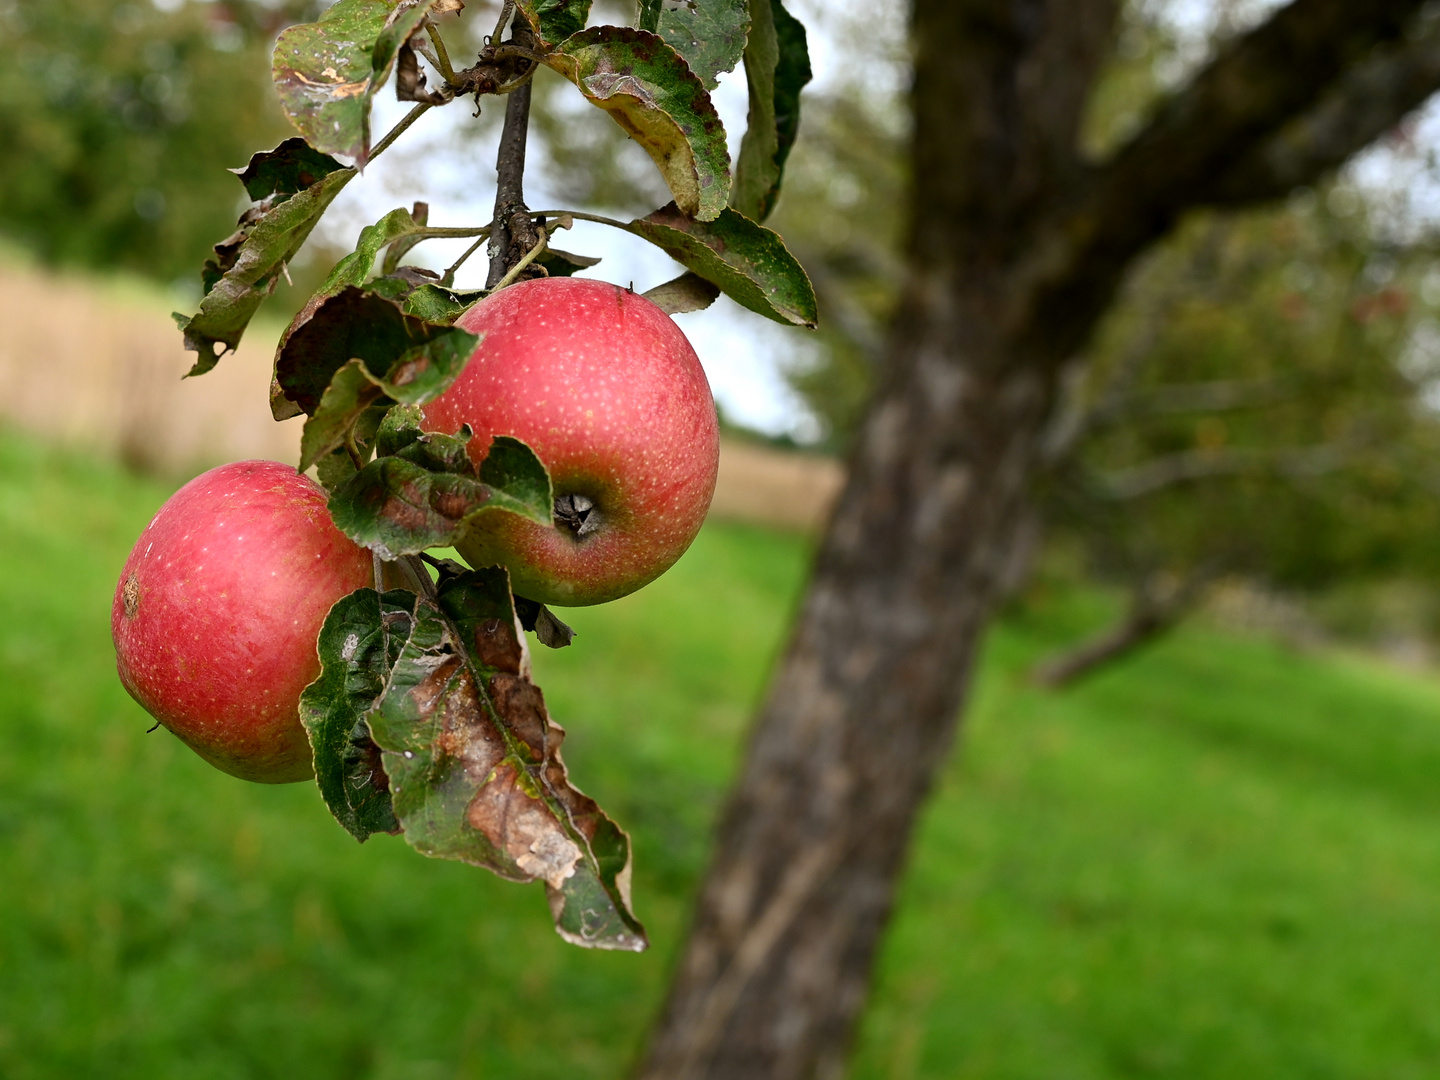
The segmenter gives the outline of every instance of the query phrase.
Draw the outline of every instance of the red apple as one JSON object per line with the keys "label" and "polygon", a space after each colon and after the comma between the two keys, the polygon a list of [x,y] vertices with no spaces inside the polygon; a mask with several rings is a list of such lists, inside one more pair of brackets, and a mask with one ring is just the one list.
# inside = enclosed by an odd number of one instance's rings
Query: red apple
{"label": "red apple", "polygon": [[505,565],[517,594],[548,604],[576,606],[607,602],[637,589],[667,570],[689,546],[701,527],[714,490],[719,451],[718,422],[708,383],[694,350],[673,321],[651,301],[617,286],[588,279],[548,278],[520,282],[482,300],[463,315],[456,325],[485,336],[454,386],[423,408],[427,428],[452,434],[467,422],[475,433],[468,452],[480,462],[496,435],[511,435],[527,443],[550,470],[556,498],[555,529],[504,513],[481,514],[456,547],[473,566]]}
{"label": "red apple", "polygon": [[289,466],[267,460],[224,465],[192,480],[167,501],[141,535],[122,572],[112,607],[112,631],[121,683],[147,711],[212,765],[239,778],[266,783],[299,781],[313,776],[311,747],[298,715],[299,694],[320,673],[315,641],[330,607],[340,598],[373,582],[373,556],[340,533],[329,518],[324,490]]}

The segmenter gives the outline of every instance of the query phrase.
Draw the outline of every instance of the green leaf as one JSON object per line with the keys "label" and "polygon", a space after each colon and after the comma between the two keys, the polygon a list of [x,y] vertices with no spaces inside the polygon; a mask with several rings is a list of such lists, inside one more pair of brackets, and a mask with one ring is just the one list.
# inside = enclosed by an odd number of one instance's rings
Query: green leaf
{"label": "green leaf", "polygon": [[457,292],[445,286],[432,283],[426,283],[412,289],[404,298],[403,307],[405,312],[435,324],[450,325],[465,311],[485,295],[483,291]]}
{"label": "green leaf", "polygon": [[295,415],[294,408],[313,416],[336,373],[352,360],[359,359],[386,393],[399,392],[398,400],[426,400],[444,390],[457,374],[480,339],[458,328],[436,324],[406,313],[400,304],[370,290],[346,284],[336,295],[313,298],[287,331],[276,352],[272,408],[277,414]]}
{"label": "green leaf", "polygon": [[299,470],[307,470],[325,456],[343,445],[358,421],[383,395],[377,381],[368,372],[363,361],[351,360],[334,375],[313,416],[307,419],[302,434]]}
{"label": "green leaf", "polygon": [[383,696],[367,717],[393,791],[393,805],[408,843],[423,854],[472,863],[513,881],[545,881],[557,931],[567,940],[582,946],[639,951],[647,946],[644,930],[629,911],[629,840],[595,803],[572,786],[559,752],[565,731],[550,721],[540,691],[527,677],[528,662],[504,570],[496,569],[443,577],[435,600],[417,599]]}
{"label": "green leaf", "polygon": [[398,241],[403,241],[422,231],[425,226],[415,221],[410,211],[403,208],[398,208],[386,214],[379,222],[362,229],[355,251],[341,259],[332,270],[318,291],[318,295],[333,295],[348,285],[360,286],[365,284],[374,268],[375,260],[382,249]]}
{"label": "green leaf", "polygon": [[479,475],[483,482],[517,504],[517,512],[546,525],[551,524],[553,509],[553,494],[548,472],[531,449],[520,440],[510,436],[495,436],[480,466]]}
{"label": "green leaf", "polygon": [[672,204],[627,224],[626,229],[650,241],[701,278],[706,279],[743,306],[778,322],[814,328],[817,320],[816,298],[807,275],[778,234],[727,207],[713,222],[700,222],[683,214]]}
{"label": "green leaf", "polygon": [[[394,275],[400,268],[401,260],[424,239],[417,231],[393,238],[389,243],[382,271],[384,275]],[[429,205],[425,202],[417,201],[413,205],[409,215],[417,230],[422,229],[428,224]]]}
{"label": "green leaf", "polygon": [[592,0],[517,0],[517,6],[526,16],[543,47],[550,47],[583,30],[588,20]]}
{"label": "green leaf", "polygon": [[671,8],[656,0],[641,0],[639,28],[657,34],[681,55],[709,91],[718,87],[718,75],[733,70],[745,51],[750,18],[747,0],[684,0]]}
{"label": "green leaf", "polygon": [[589,101],[608,112],[653,158],[682,212],[710,221],[724,209],[729,190],[729,159],[724,128],[703,84],[677,52],[656,35],[629,27],[594,27],[567,38],[544,62],[577,86]]}
{"label": "green leaf", "polygon": [[424,412],[417,406],[405,406],[401,405],[388,411],[376,433],[375,448],[377,456],[393,456],[399,454],[407,447],[419,441],[425,434],[422,428]]}
{"label": "green leaf", "polygon": [[408,619],[413,613],[415,596],[403,592],[381,595],[372,589],[361,589],[338,601],[329,613],[316,642],[322,665],[320,676],[303,691],[298,709],[314,750],[316,778],[325,802],[341,825],[362,842],[375,832],[396,833],[401,829],[392,807],[390,788],[380,749],[373,740],[365,717],[384,691],[386,680],[408,634]]}
{"label": "green leaf", "polygon": [[338,0],[316,22],[291,26],[280,35],[273,54],[272,75],[285,113],[296,128],[315,149],[352,158],[363,167],[370,150],[370,107],[374,96],[389,77],[400,48],[417,31],[438,0]]}
{"label": "green leaf", "polygon": [[421,431],[418,408],[395,408],[380,426],[376,442],[380,455],[333,492],[328,503],[336,526],[354,541],[390,559],[435,547],[450,546],[477,513],[499,510],[515,513],[550,528],[555,500],[548,472],[533,452],[519,440],[506,436],[497,437],[478,471],[467,455],[468,428],[459,437]]}
{"label": "green leaf", "polygon": [[418,405],[433,399],[448,389],[463,369],[481,339],[465,331],[455,330],[408,350],[399,357],[383,377],[376,377],[361,359],[352,359],[333,376],[312,416],[307,420],[302,433],[302,455],[299,468],[303,471],[336,448],[343,446],[350,431],[365,413],[378,404],[400,403]]}
{"label": "green leaf", "polygon": [[[316,223],[345,184],[357,174],[354,169],[340,168],[319,177],[312,185],[287,196],[278,192],[243,215],[239,231],[215,248],[216,256],[201,273],[207,290],[197,313],[190,317],[174,316],[184,335],[185,347],[199,355],[188,375],[205,374],[219,361],[215,346],[223,344],[225,352],[235,348],[258,307],[271,292],[285,267],[303,245]],[[298,171],[288,174],[298,180]]]}
{"label": "green leaf", "polygon": [[749,120],[736,165],[730,204],[754,221],[763,221],[772,211],[779,194],[785,163],[798,134],[801,89],[812,77],[804,26],[786,11],[780,0],[752,0],[752,24],[745,52],[745,65],[749,90]]}

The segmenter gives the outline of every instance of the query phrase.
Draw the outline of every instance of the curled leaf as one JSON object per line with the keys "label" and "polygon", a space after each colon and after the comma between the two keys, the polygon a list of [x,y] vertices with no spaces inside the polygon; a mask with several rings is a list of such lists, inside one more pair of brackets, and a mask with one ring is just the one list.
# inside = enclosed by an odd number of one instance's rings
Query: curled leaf
{"label": "curled leaf", "polygon": [[724,128],[702,82],[688,67],[683,58],[657,35],[632,28],[604,26],[591,28],[567,38],[544,62],[577,86],[588,100],[603,109],[652,156],[681,211],[707,221],[715,218],[725,206],[729,191],[729,159]]}
{"label": "curled leaf", "polygon": [[337,194],[357,174],[322,155],[307,154],[295,145],[299,140],[288,140],[274,151],[256,155],[239,176],[249,191],[265,193],[263,200],[242,215],[238,231],[215,247],[215,256],[201,272],[206,294],[194,316],[175,315],[187,348],[199,355],[188,375],[198,375],[210,371],[218,361],[217,345],[228,351],[236,347],[254,314]]}
{"label": "curled leaf", "polygon": [[669,315],[706,309],[722,292],[717,286],[692,272],[688,272],[646,291],[643,295]]}
{"label": "curled leaf", "polygon": [[503,569],[444,576],[435,599],[417,598],[383,695],[366,716],[392,787],[394,808],[408,843],[424,854],[476,864],[512,881],[545,881],[557,930],[565,939],[582,946],[637,951],[647,947],[643,929],[630,913],[628,840],[595,803],[572,786],[559,752],[564,730],[550,721],[540,691],[529,679],[529,664]]}
{"label": "curled leaf", "polygon": [[288,197],[310,188],[331,173],[342,170],[344,166],[329,155],[313,149],[303,138],[292,137],[283,141],[273,150],[254,154],[248,164],[242,169],[231,170],[240,179],[250,197],[257,202],[276,196]]}
{"label": "curled leaf", "polygon": [[538,641],[548,647],[557,649],[567,647],[572,643],[577,632],[555,616],[546,605],[516,595],[514,602],[516,613],[523,629],[535,633]]}
{"label": "curled leaf", "polygon": [[750,33],[744,56],[749,92],[749,119],[736,164],[730,203],[753,221],[763,221],[770,214],[779,195],[785,162],[798,134],[801,89],[812,77],[804,26],[786,11],[781,0],[754,0]]}
{"label": "curled leaf", "polygon": [[599,257],[578,255],[547,246],[535,262],[544,267],[550,277],[570,276],[579,271],[595,266],[601,261]]}
{"label": "curled leaf", "polygon": [[[778,234],[727,207],[714,221],[704,222],[686,216],[672,204],[628,224],[625,228],[664,249],[671,257],[745,307],[780,323],[815,327],[817,319],[816,300],[809,278]],[[661,293],[662,299],[684,302],[677,283],[668,283],[676,286],[677,296]],[[694,285],[687,285],[693,294],[699,295]]]}
{"label": "curled leaf", "polygon": [[337,371],[356,359],[388,394],[392,387],[404,395],[395,400],[426,400],[439,393],[457,376],[479,339],[463,330],[427,321],[404,311],[404,305],[368,289],[346,284],[336,295],[315,297],[296,318],[277,347],[272,405],[278,419],[301,412],[314,416]]}
{"label": "curled leaf", "polygon": [[406,634],[396,626],[396,619],[413,611],[414,595],[406,593],[379,594],[364,588],[338,601],[329,613],[316,643],[322,664],[321,675],[302,693],[299,709],[314,752],[317,781],[326,804],[343,827],[362,842],[375,832],[398,833],[401,827],[393,811],[387,774],[365,718],[381,695]]}

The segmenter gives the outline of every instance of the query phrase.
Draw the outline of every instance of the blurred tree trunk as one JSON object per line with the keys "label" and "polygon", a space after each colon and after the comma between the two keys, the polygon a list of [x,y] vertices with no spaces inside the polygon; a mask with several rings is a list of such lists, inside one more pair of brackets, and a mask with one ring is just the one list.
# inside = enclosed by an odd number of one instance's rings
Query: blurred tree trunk
{"label": "blurred tree trunk", "polygon": [[915,50],[912,219],[905,294],[886,349],[886,370],[851,457],[849,479],[817,555],[812,579],[726,809],[692,928],[642,1073],[646,1080],[794,1080],[841,1077],[917,815],[952,742],[979,643],[1013,544],[1059,376],[1109,305],[1126,266],[1192,206],[1273,199],[1331,167],[1387,129],[1440,83],[1440,51],[1431,32],[1402,35],[1420,0],[1299,0],[1227,47],[1110,162],[1094,166],[1077,156],[1077,133],[1087,95],[1110,45],[1118,0],[915,0],[912,27]]}

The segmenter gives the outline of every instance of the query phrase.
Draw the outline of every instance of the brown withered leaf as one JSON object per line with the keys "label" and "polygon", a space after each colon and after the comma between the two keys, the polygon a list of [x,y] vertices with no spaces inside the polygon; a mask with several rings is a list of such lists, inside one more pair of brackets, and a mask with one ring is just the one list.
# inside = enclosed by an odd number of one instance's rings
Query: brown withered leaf
{"label": "brown withered leaf", "polygon": [[443,578],[436,598],[418,598],[384,692],[366,718],[389,775],[394,810],[409,843],[425,854],[468,862],[515,881],[545,881],[558,933],[583,946],[637,951],[646,947],[644,930],[629,911],[629,840],[593,801],[572,786],[559,751],[565,732],[549,720],[540,690],[530,681],[528,654],[511,599],[507,574],[499,568]]}

